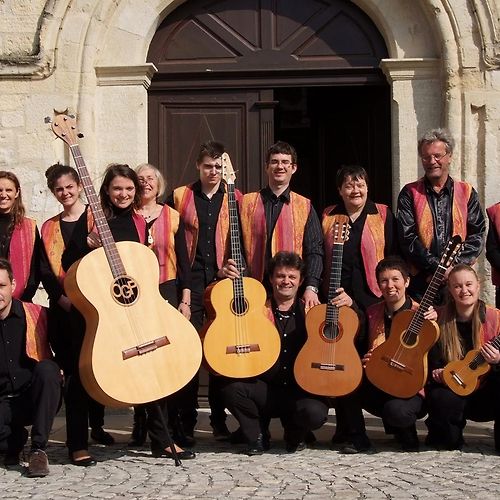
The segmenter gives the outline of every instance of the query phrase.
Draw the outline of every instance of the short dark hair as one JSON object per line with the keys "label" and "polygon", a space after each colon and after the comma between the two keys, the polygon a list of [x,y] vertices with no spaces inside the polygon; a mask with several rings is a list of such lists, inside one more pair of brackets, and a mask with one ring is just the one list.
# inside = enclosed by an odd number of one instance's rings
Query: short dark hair
{"label": "short dark hair", "polygon": [[304,274],[305,266],[303,259],[297,254],[293,252],[284,251],[280,251],[275,254],[269,261],[267,266],[268,276],[272,277],[274,272],[276,268],[281,267],[289,267],[297,270],[300,272],[301,278]]}
{"label": "short dark hair", "polygon": [[358,165],[342,165],[337,172],[336,177],[336,184],[338,189],[340,189],[345,181],[349,178],[353,180],[364,180],[368,186],[369,180],[367,171],[362,167]]}
{"label": "short dark hair", "polygon": [[80,178],[77,172],[73,167],[57,163],[48,168],[45,173],[45,176],[47,180],[47,185],[51,192],[54,192],[55,184],[59,178],[65,175],[69,175],[78,185],[81,183]]}
{"label": "short dark hair", "polygon": [[200,148],[196,162],[199,166],[202,162],[204,157],[207,156],[213,159],[216,159],[221,157],[225,151],[225,147],[222,143],[215,141],[208,141],[202,144],[201,144]]}
{"label": "short dark hair", "polygon": [[297,158],[298,160],[296,149],[288,143],[283,141],[278,141],[270,146],[267,151],[266,156],[266,165],[268,164],[272,155],[279,154],[291,155],[291,159],[293,164],[297,164]]}
{"label": "short dark hair", "polygon": [[4,270],[7,271],[8,277],[11,283],[13,283],[12,282],[14,278],[13,273],[12,266],[9,260],[5,259],[7,258],[0,257],[0,270]]}
{"label": "short dark hair", "polygon": [[379,281],[379,277],[382,272],[389,270],[396,270],[400,271],[405,281],[410,277],[410,273],[408,264],[399,256],[393,255],[394,256],[389,256],[381,260],[377,265],[375,271],[377,282]]}

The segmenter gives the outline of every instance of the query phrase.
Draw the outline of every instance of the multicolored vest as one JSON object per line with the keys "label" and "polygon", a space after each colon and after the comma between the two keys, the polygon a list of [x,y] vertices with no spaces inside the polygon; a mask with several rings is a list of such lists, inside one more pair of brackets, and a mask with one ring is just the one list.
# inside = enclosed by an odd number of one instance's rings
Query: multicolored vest
{"label": "multicolored vest", "polygon": [[16,281],[16,287],[12,297],[19,299],[23,295],[29,279],[36,238],[36,221],[30,218],[24,217],[19,225],[15,226],[11,237],[9,249],[9,259],[11,263],[14,277]]}
{"label": "multicolored vest", "polygon": [[[267,230],[264,204],[260,192],[245,194],[241,201],[240,210],[243,238],[246,255],[249,276],[262,281],[265,269]],[[294,252],[302,256],[304,234],[305,228],[311,209],[311,200],[290,191],[290,203],[284,203],[273,231],[271,242],[271,257],[280,251],[287,251]]]}
{"label": "multicolored vest", "polygon": [[160,273],[159,282],[162,283],[175,279],[177,275],[177,259],[175,249],[175,236],[179,227],[180,215],[177,211],[164,204],[159,216],[153,223],[149,229],[149,235],[148,242],[151,248],[157,257],[159,263]]}
{"label": "multicolored vest", "polygon": [[[194,197],[193,184],[180,187],[174,190],[173,195],[175,208],[180,214],[185,226],[185,235],[189,258],[191,266],[195,260],[199,229],[199,224]],[[218,268],[221,269],[230,251],[229,216],[228,200],[227,193],[225,193],[217,221],[215,232],[215,241],[216,259]],[[238,202],[242,196],[241,191],[235,190],[235,195]]]}
{"label": "multicolored vest", "polygon": [[[416,182],[408,184],[407,187],[413,199],[414,211],[418,235],[424,247],[430,250],[434,235],[434,224],[431,209],[427,200],[426,187],[423,177]],[[469,183],[453,180],[453,188],[452,221],[453,219],[452,235],[460,235],[464,241],[467,236],[467,220],[468,212],[467,205],[472,192],[472,187]]]}
{"label": "multicolored vest", "polygon": [[37,304],[21,302],[25,313],[27,326],[26,331],[26,354],[32,359],[39,361],[52,358],[52,354],[48,343],[47,326],[47,313],[45,308]]}
{"label": "multicolored vest", "polygon": [[[500,236],[500,203],[496,203],[496,204],[486,209],[487,214],[493,225],[499,238]],[[492,273],[492,281],[494,285],[500,287],[500,270],[493,267],[491,267]]]}
{"label": "multicolored vest", "polygon": [[[65,274],[61,261],[65,246],[61,229],[61,221],[60,223],[62,212],[44,222],[41,228],[41,233],[42,241],[52,270],[62,287],[63,285]],[[92,229],[94,222],[91,210],[87,208],[87,228],[89,233]]]}
{"label": "multicolored vest", "polygon": [[[385,224],[387,217],[388,207],[383,204],[375,204],[377,210],[377,214],[367,214],[361,237],[361,252],[367,284],[373,294],[377,297],[381,297],[381,293],[376,278],[375,269],[379,261],[383,259],[385,255]],[[337,206],[333,205],[326,208],[323,213],[322,225],[324,236],[325,258],[324,264],[325,276],[329,276],[330,274],[333,243],[333,235],[332,228],[337,219],[338,214],[328,215]]]}
{"label": "multicolored vest", "polygon": [[481,345],[491,340],[500,333],[500,310],[486,304],[486,317],[485,322],[481,324],[480,339]]}
{"label": "multicolored vest", "polygon": [[[368,322],[368,343],[369,349],[376,348],[386,340],[384,316],[385,310],[385,300],[367,307],[366,314]],[[411,309],[409,310],[416,311],[419,304],[412,300]]]}

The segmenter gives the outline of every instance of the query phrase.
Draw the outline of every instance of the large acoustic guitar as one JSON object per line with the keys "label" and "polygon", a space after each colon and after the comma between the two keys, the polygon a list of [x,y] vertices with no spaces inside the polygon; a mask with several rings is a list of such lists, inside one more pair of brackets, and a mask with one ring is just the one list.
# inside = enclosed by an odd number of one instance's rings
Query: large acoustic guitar
{"label": "large acoustic guitar", "polygon": [[[453,361],[447,364],[444,369],[442,374],[444,382],[452,391],[461,396],[467,396],[474,392],[479,387],[481,382],[484,377],[491,369],[491,365],[487,363],[479,349],[474,349],[469,351],[462,360]],[[500,349],[500,335],[497,336],[488,342],[497,349]]]}
{"label": "large acoustic guitar", "polygon": [[234,184],[235,174],[228,154],[224,153],[221,158],[222,164],[222,174],[227,186],[230,226],[231,255],[241,276],[233,280],[226,278],[206,289],[205,300],[209,322],[204,334],[203,349],[206,361],[212,370],[221,375],[233,378],[245,378],[257,376],[273,366],[280,354],[280,339],[278,331],[265,312],[266,291],[261,282],[249,277],[243,277],[243,260],[241,252],[239,226]]}
{"label": "large acoustic guitar", "polygon": [[308,339],[297,356],[294,367],[294,373],[296,381],[305,391],[322,396],[334,397],[346,395],[354,391],[361,383],[363,371],[362,364],[354,344],[359,328],[359,320],[355,311],[351,308],[345,306],[338,308],[331,303],[341,282],[341,274],[344,243],[348,238],[349,219],[346,215],[341,218],[332,226],[333,236],[333,244],[328,296],[327,304],[322,304],[315,306],[308,311],[306,317],[306,326]]}
{"label": "large acoustic guitar", "polygon": [[103,246],[94,250],[72,265],[68,271],[64,284],[66,294],[85,318],[86,330],[79,362],[80,374],[84,387],[93,398],[105,405],[114,406],[129,406],[158,400],[179,390],[191,380],[200,366],[202,354],[201,343],[195,328],[178,310],[163,300],[158,289],[159,267],[155,254],[145,246],[136,242],[115,242],[103,212],[77,143],[76,120],[68,115],[56,115],[52,125],[53,132],[69,146],[81,179]]}
{"label": "large acoustic guitar", "polygon": [[369,361],[366,365],[366,374],[371,383],[388,394],[401,398],[409,398],[414,396],[423,388],[427,378],[427,353],[439,338],[439,328],[436,322],[424,319],[424,314],[432,304],[443,280],[447,269],[453,264],[462,246],[462,239],[457,235],[450,240],[417,310],[413,311],[407,310],[399,312],[393,319],[389,337],[373,351]]}

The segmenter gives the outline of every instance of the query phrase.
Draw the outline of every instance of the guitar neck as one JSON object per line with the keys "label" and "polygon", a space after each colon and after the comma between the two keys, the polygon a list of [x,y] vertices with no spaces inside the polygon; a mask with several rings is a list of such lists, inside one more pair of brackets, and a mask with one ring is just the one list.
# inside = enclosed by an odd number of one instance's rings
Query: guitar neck
{"label": "guitar neck", "polygon": [[236,264],[237,268],[240,273],[240,277],[233,280],[233,286],[235,297],[243,296],[243,281],[241,276],[244,268],[240,240],[241,242],[238,218],[238,213],[236,200],[234,183],[227,183],[230,231],[231,255]]}
{"label": "guitar neck", "polygon": [[336,296],[336,290],[341,286],[341,277],[343,253],[344,244],[334,243],[332,249],[332,255],[329,285],[327,306],[326,311],[326,321],[330,323],[338,321],[338,308],[331,304],[331,300]]}
{"label": "guitar neck", "polygon": [[119,254],[108,223],[103,211],[88,171],[82,156],[78,144],[68,146],[73,157],[90,207],[94,218],[95,224],[101,240],[112,273],[115,278],[126,274],[124,266]]}
{"label": "guitar neck", "polygon": [[419,306],[414,315],[411,321],[407,331],[417,336],[424,322],[424,315],[425,313],[433,303],[444,277],[447,268],[440,264],[434,274],[421,301]]}

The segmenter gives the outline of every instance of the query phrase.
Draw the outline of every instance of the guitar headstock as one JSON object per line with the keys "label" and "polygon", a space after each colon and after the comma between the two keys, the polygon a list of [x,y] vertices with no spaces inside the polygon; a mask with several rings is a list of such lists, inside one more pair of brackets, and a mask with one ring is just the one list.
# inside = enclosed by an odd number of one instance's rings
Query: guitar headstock
{"label": "guitar headstock", "polygon": [[72,146],[78,144],[77,138],[81,136],[77,131],[76,121],[75,117],[64,114],[56,114],[53,120],[51,120],[51,126],[52,130],[56,136],[63,140],[68,146]]}
{"label": "guitar headstock", "polygon": [[222,177],[226,182],[228,184],[234,184],[236,177],[236,175],[229,156],[228,153],[224,152],[221,157],[222,167]]}
{"label": "guitar headstock", "polygon": [[340,215],[335,222],[333,226],[333,240],[334,244],[344,244],[349,238],[349,232],[350,228],[348,216]]}
{"label": "guitar headstock", "polygon": [[463,245],[461,237],[458,235],[454,235],[448,243],[446,249],[443,254],[440,261],[440,265],[447,268],[453,265],[461,250]]}

